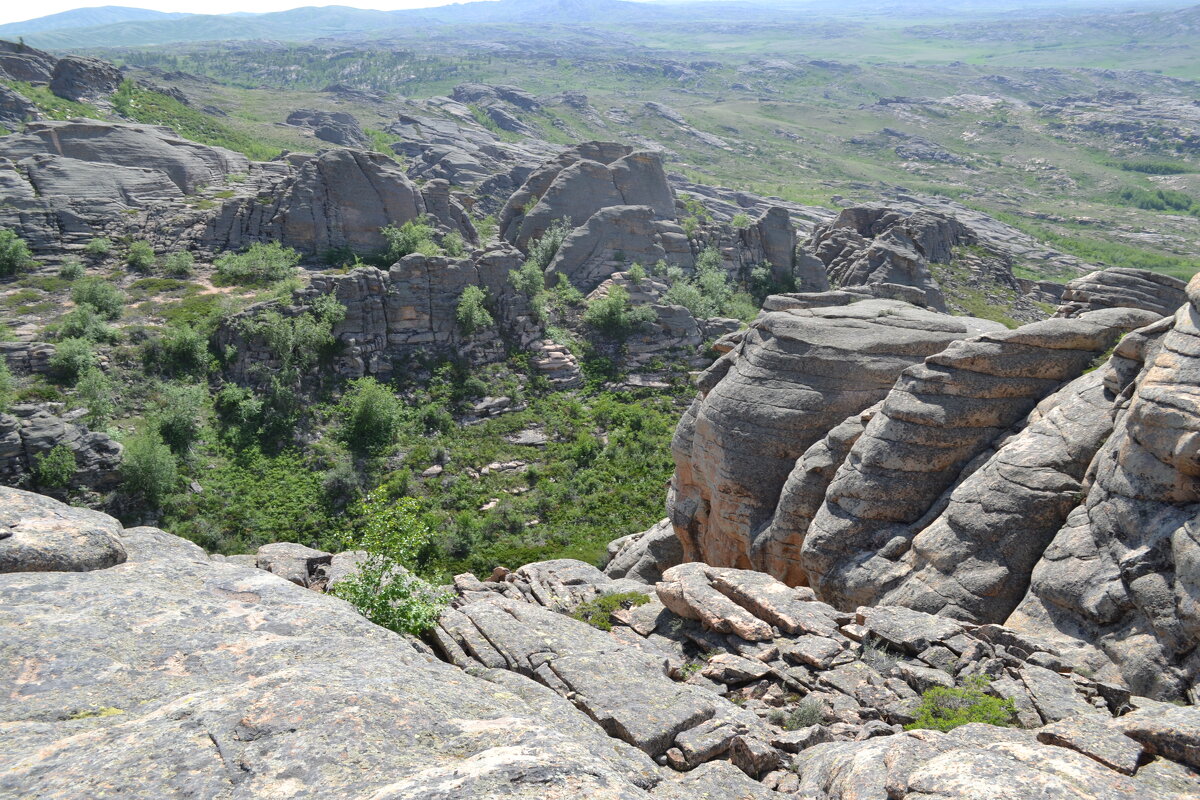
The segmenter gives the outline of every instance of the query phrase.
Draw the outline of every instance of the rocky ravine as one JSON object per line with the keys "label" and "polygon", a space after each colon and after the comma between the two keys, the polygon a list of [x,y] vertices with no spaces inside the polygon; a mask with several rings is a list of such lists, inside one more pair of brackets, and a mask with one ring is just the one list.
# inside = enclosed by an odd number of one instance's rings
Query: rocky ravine
{"label": "rocky ravine", "polygon": [[[1195,362],[1200,278],[1188,285],[1117,269],[1086,276],[1069,285],[1059,318],[974,336],[946,331],[910,310],[860,303],[846,307],[804,308],[842,300],[834,294],[769,298],[766,312],[700,380],[700,393],[675,436],[676,471],[668,509],[687,556],[715,565],[763,569],[843,610],[885,602],[975,623],[1002,623],[1052,638],[1078,662],[1151,697],[1195,700],[1200,689],[1196,592],[1197,429]],[[916,336],[929,351],[901,350],[905,337]]]}
{"label": "rocky ravine", "polygon": [[[1050,644],[997,625],[976,626],[891,606],[840,612],[761,573],[686,564],[669,569],[655,588],[572,561],[533,563],[495,582],[459,576],[456,599],[428,645],[374,627],[342,601],[296,584],[334,581],[347,556],[293,552],[294,545],[266,545],[250,567],[243,557],[213,560],[195,545],[152,528],[123,529],[111,518],[17,490],[0,488],[5,537],[0,538],[0,666],[9,687],[0,752],[0,795],[17,797],[258,798],[344,796],[390,800],[443,797],[768,798],[780,793],[813,798],[1185,798],[1200,792],[1200,719],[1194,709],[1161,704],[1071,672]],[[997,690],[1013,696],[1028,731],[971,724],[949,733],[898,730],[924,688],[952,683],[955,676],[990,675]],[[618,614],[608,633],[556,613],[589,598],[634,587],[657,594],[649,603]],[[792,731],[778,725],[802,696],[816,709],[813,725]],[[666,528],[617,545],[622,550],[662,538]]]}

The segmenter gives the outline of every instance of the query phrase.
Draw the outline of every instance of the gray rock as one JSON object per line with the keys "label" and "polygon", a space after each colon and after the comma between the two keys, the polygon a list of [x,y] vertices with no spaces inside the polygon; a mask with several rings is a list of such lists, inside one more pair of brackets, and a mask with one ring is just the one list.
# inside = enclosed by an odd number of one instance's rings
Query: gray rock
{"label": "gray rock", "polygon": [[314,578],[318,568],[329,565],[333,558],[332,554],[316,550],[300,544],[287,542],[276,542],[259,547],[256,556],[256,565],[258,569],[270,572],[300,586],[308,587]]}
{"label": "gray rock", "polygon": [[93,101],[105,99],[116,91],[123,79],[120,71],[110,63],[102,60],[77,56],[66,56],[55,63],[49,86],[51,92],[60,97],[74,101]]}
{"label": "gray rock", "polygon": [[1029,693],[1034,705],[1045,722],[1052,723],[1078,715],[1095,713],[1095,709],[1080,698],[1076,693],[1072,680],[1045,668],[1027,664],[1020,671],[1020,677]]}
{"label": "gray rock", "polygon": [[611,578],[628,578],[652,585],[662,579],[662,572],[682,562],[682,546],[668,520],[664,519],[648,530],[617,539],[609,544],[607,563],[604,567],[604,573]]}
{"label": "gray rock", "polygon": [[1087,311],[1105,308],[1123,307],[1142,309],[1164,316],[1171,315],[1187,301],[1185,282],[1174,277],[1145,270],[1125,268],[1107,268],[1072,280],[1066,286],[1056,315],[1064,317],[1076,316]]}
{"label": "gray rock", "polygon": [[1132,775],[1136,773],[1143,756],[1143,748],[1140,743],[1105,724],[1104,720],[1091,715],[1079,715],[1056,722],[1037,731],[1038,741],[1075,750],[1112,769],[1123,774]]}
{"label": "gray rock", "polygon": [[104,569],[125,562],[127,554],[120,538],[121,526],[111,517],[88,509],[74,508],[37,494],[0,486],[0,573],[41,572],[81,572]]}
{"label": "gray rock", "polygon": [[315,137],[321,140],[346,147],[365,148],[370,144],[357,119],[349,113],[321,111],[306,109],[291,112],[286,119],[286,124],[310,129]]}

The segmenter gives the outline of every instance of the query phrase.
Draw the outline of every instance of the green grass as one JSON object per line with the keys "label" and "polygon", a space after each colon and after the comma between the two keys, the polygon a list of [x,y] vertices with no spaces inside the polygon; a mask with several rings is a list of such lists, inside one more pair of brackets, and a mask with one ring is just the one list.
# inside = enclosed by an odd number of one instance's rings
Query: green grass
{"label": "green grass", "polygon": [[40,113],[49,119],[62,121],[77,117],[85,117],[102,120],[106,116],[97,108],[89,104],[72,101],[56,96],[46,86],[36,86],[21,81],[0,80],[0,83],[14,90],[36,105]]}
{"label": "green grass", "polygon": [[113,96],[113,107],[124,117],[143,123],[168,126],[182,137],[204,144],[223,147],[242,153],[252,159],[262,161],[269,160],[279,154],[280,149],[267,144],[243,132],[236,130],[213,117],[181,103],[172,97],[140,87],[127,79]]}

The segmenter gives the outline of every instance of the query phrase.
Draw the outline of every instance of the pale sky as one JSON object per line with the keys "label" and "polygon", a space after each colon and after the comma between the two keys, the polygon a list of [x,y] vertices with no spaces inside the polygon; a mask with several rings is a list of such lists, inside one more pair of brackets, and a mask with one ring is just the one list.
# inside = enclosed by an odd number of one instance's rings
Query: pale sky
{"label": "pale sky", "polygon": [[118,6],[144,8],[167,12],[218,14],[237,12],[261,13],[287,10],[300,7],[338,5],[366,9],[389,10],[428,7],[450,4],[451,0],[350,0],[346,2],[303,0],[142,0],[81,3],[77,0],[42,0],[36,4],[9,2],[0,2],[0,24],[22,21],[83,7]]}

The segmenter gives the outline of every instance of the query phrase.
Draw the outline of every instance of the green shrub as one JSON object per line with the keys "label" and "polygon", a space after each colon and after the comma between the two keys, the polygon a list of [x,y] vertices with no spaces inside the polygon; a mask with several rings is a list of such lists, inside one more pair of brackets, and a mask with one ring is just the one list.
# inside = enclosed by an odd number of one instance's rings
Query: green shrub
{"label": "green shrub", "polygon": [[155,430],[146,430],[131,438],[126,444],[121,467],[124,491],[129,494],[142,497],[149,505],[157,507],[165,496],[173,491],[178,482],[178,472],[174,455]]}
{"label": "green shrub", "polygon": [[446,255],[452,258],[463,258],[467,253],[466,241],[458,231],[453,231],[442,238],[441,247],[444,251]]}
{"label": "green shrub", "polygon": [[379,452],[394,443],[401,424],[402,404],[389,388],[379,383],[373,377],[365,377],[351,382],[349,389],[344,396],[338,409],[342,424],[342,435],[348,446],[356,452],[366,454]]}
{"label": "green shrub", "polygon": [[1198,170],[1191,165],[1174,162],[1167,162],[1140,160],[1141,161],[1120,162],[1116,165],[1123,170],[1152,175],[1171,175],[1191,173]]}
{"label": "green shrub", "polygon": [[605,296],[590,301],[583,315],[584,323],[607,336],[618,339],[624,338],[655,319],[655,312],[648,306],[633,307],[630,302],[628,292],[623,286],[613,285]]}
{"label": "green shrub", "polygon": [[458,301],[456,309],[456,318],[463,334],[469,336],[477,332],[494,325],[494,319],[486,307],[487,297],[487,291],[476,285],[469,285],[463,291]]}
{"label": "green shrub", "polygon": [[169,326],[161,336],[147,341],[142,345],[142,357],[145,368],[165,375],[182,375],[201,376],[207,373],[213,361],[209,353],[207,338],[198,329],[185,325]]}
{"label": "green shrub", "polygon": [[6,411],[12,403],[16,395],[16,388],[14,379],[5,359],[0,356],[0,411]]}
{"label": "green shrub", "polygon": [[73,281],[83,277],[85,274],[85,268],[81,261],[74,257],[69,256],[63,259],[58,273],[60,278],[69,281]]}
{"label": "green shrub", "polygon": [[1193,208],[1194,202],[1190,196],[1181,192],[1163,189],[1148,190],[1140,188],[1127,188],[1117,191],[1117,198],[1124,204],[1134,206],[1143,210],[1187,212]]}
{"label": "green shrub", "polygon": [[509,271],[509,281],[516,289],[532,299],[542,293],[545,289],[545,279],[543,268],[539,266],[535,259],[530,258],[518,269]]}
{"label": "green shrub", "polygon": [[115,329],[105,323],[100,315],[89,305],[84,304],[60,318],[57,324],[56,333],[58,339],[67,339],[71,338],[84,339],[95,342],[114,342],[117,338],[117,333]]}
{"label": "green shrub", "polygon": [[323,295],[312,301],[310,310],[293,317],[286,317],[273,310],[268,310],[243,322],[248,335],[261,337],[273,355],[280,361],[282,377],[285,383],[290,383],[324,357],[330,354],[337,344],[332,332],[334,326],[345,318],[346,308],[331,295]]}
{"label": "green shrub", "polygon": [[187,277],[192,275],[194,271],[195,259],[191,252],[186,250],[172,253],[165,258],[164,265],[164,273],[169,276],[174,277]]}
{"label": "green shrub", "polygon": [[296,266],[300,260],[300,254],[291,248],[285,248],[279,242],[253,243],[244,253],[226,253],[217,258],[214,264],[216,268],[216,277],[223,285],[238,285],[261,286],[291,277],[296,274]]}
{"label": "green shrub", "polygon": [[739,229],[746,228],[751,224],[751,218],[744,212],[739,212],[732,217],[731,222],[732,226]]}
{"label": "green shrub", "polygon": [[600,596],[582,604],[573,611],[571,616],[575,619],[585,622],[603,631],[609,631],[613,628],[612,613],[617,610],[633,608],[650,602],[650,597],[644,593],[632,591]]}
{"label": "green shrub", "polygon": [[54,489],[59,489],[67,487],[74,477],[77,467],[75,453],[65,444],[61,443],[56,445],[47,452],[38,454],[34,458],[35,463],[34,468],[35,477],[39,487]]}
{"label": "green shrub", "polygon": [[188,452],[199,435],[202,423],[203,413],[208,397],[206,388],[202,385],[166,384],[155,409],[150,416],[152,423],[164,443],[176,454],[184,454]]}
{"label": "green shrub", "polygon": [[114,320],[120,317],[127,299],[122,291],[113,284],[100,278],[88,278],[77,281],[72,288],[71,295],[73,301],[78,305],[86,305],[92,308],[105,319]]}
{"label": "green shrub", "polygon": [[49,365],[52,373],[62,382],[73,385],[77,379],[89,369],[96,367],[97,360],[90,341],[80,338],[68,338],[57,343],[54,355],[50,357]]}
{"label": "green shrub", "polygon": [[787,731],[793,731],[823,723],[823,706],[820,701],[812,698],[806,698],[793,708],[787,710],[783,709],[772,711],[768,718],[770,722]]}
{"label": "green shrub", "polygon": [[128,267],[138,272],[147,273],[152,272],[156,264],[157,258],[152,246],[147,242],[140,240],[135,240],[129,244],[126,254],[126,263]]}
{"label": "green shrub", "polygon": [[1016,711],[1013,699],[995,697],[985,693],[988,681],[982,677],[968,680],[967,685],[952,688],[942,687],[932,687],[922,694],[922,701],[915,714],[916,720],[904,727],[909,730],[924,729],[947,731],[969,723],[983,723],[998,726],[1012,726]]}
{"label": "green shrub", "polygon": [[102,371],[96,368],[91,368],[84,372],[76,383],[76,399],[79,404],[88,410],[87,420],[94,427],[102,427],[112,420],[115,413],[115,398],[112,384]]}
{"label": "green shrub", "polygon": [[7,229],[0,229],[0,276],[10,276],[32,267],[34,262],[29,247],[14,231]]}
{"label": "green shrub", "polygon": [[106,257],[111,253],[113,245],[111,240],[106,237],[94,237],[84,246],[84,253],[89,256],[98,259]]}
{"label": "green shrub", "polygon": [[420,505],[411,497],[391,502],[381,495],[368,495],[357,509],[358,524],[346,540],[346,549],[366,550],[367,556],[356,572],[333,587],[332,593],[354,605],[362,615],[373,623],[397,632],[418,635],[432,628],[447,600],[446,595],[409,571],[432,537],[432,531],[422,522]]}
{"label": "green shrub", "polygon": [[433,239],[434,229],[429,223],[418,220],[411,220],[398,227],[391,225],[382,228],[380,232],[388,243],[384,258],[391,264],[406,256],[416,253],[429,257],[442,255],[442,249]]}
{"label": "green shrub", "polygon": [[627,271],[628,279],[635,285],[640,285],[642,281],[646,279],[647,273],[644,267],[639,263],[634,262]]}
{"label": "green shrub", "polygon": [[488,215],[474,222],[477,234],[481,243],[486,244],[496,235],[498,228],[498,223],[494,215]]}

